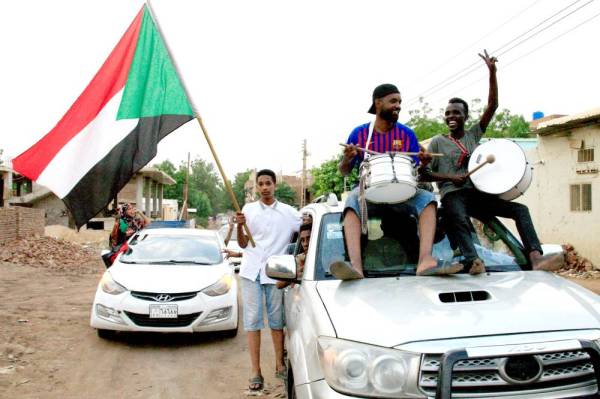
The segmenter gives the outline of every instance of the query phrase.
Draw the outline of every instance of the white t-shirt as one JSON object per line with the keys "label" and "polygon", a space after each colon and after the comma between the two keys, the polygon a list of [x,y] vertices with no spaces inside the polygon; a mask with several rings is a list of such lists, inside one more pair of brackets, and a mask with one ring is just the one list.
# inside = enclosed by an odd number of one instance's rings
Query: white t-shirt
{"label": "white t-shirt", "polygon": [[255,242],[256,248],[249,241],[245,249],[239,273],[240,277],[255,281],[260,274],[260,284],[275,284],[276,280],[269,278],[266,274],[266,262],[271,255],[279,255],[284,254],[294,232],[298,232],[302,220],[301,215],[297,210],[286,204],[276,201],[271,205],[266,205],[259,200],[245,205],[242,210],[246,219],[246,223]]}

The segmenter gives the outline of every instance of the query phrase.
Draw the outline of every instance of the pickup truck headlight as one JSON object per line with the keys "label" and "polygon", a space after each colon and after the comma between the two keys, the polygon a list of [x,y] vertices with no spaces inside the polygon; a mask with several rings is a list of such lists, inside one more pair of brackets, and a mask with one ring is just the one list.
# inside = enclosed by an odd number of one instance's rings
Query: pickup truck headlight
{"label": "pickup truck headlight", "polygon": [[[418,367],[420,355],[393,349],[379,347],[328,337],[318,337],[318,354],[327,383],[338,392],[361,396],[374,397],[397,397],[405,392],[411,367]],[[414,386],[418,382],[414,381]]]}

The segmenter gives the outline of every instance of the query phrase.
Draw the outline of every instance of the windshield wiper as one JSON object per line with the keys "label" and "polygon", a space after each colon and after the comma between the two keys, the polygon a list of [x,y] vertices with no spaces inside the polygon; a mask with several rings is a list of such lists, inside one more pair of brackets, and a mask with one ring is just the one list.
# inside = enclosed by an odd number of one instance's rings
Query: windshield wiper
{"label": "windshield wiper", "polygon": [[174,259],[170,260],[163,260],[147,262],[150,264],[189,264],[206,265],[210,265],[214,263],[212,263],[202,262],[190,260],[181,260]]}
{"label": "windshield wiper", "polygon": [[121,263],[130,264],[135,264],[139,262],[131,261],[122,260],[123,259],[119,260]]}
{"label": "windshield wiper", "polygon": [[380,277],[401,276],[401,275],[414,276],[416,272],[412,269],[397,269],[393,270],[363,270],[365,277]]}

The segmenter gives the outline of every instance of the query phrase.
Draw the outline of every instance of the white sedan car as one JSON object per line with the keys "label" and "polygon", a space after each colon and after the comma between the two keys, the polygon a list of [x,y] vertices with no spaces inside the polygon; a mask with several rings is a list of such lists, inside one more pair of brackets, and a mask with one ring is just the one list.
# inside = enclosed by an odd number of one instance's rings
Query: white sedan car
{"label": "white sedan car", "polygon": [[128,250],[119,256],[112,266],[105,272],[98,286],[91,312],[91,326],[97,329],[99,337],[108,338],[116,331],[189,332],[223,331],[224,335],[232,337],[237,334],[238,318],[237,283],[232,269],[223,257],[222,250],[225,246],[216,231],[178,228],[143,229],[130,239]]}

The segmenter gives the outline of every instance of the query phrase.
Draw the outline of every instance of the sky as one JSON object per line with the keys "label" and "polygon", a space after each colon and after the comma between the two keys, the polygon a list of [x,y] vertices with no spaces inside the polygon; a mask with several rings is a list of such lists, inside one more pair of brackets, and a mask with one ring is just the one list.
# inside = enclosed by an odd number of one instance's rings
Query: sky
{"label": "sky", "polygon": [[[302,167],[301,141],[307,140],[309,169],[336,156],[353,128],[372,119],[368,112],[374,87],[381,83],[397,84],[404,100],[399,122],[409,121],[409,110],[421,107],[416,99],[422,95],[436,113],[452,97],[487,100],[487,68],[476,54],[484,49],[498,57],[499,105],[530,120],[534,110],[550,114],[573,114],[600,107],[600,52],[596,50],[600,36],[600,0],[567,0],[441,1],[360,0],[244,1],[152,0],[151,7],[193,103],[202,118],[228,178],[249,168],[268,168],[287,174],[298,174]],[[143,1],[103,0],[4,1],[0,2],[0,44],[3,55],[0,70],[2,125],[0,144],[4,158],[17,156],[41,138],[55,125],[88,84],[142,6]],[[191,158],[213,159],[197,122],[193,120],[161,141],[154,163],[167,159],[178,165],[191,153]]]}

